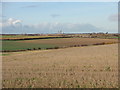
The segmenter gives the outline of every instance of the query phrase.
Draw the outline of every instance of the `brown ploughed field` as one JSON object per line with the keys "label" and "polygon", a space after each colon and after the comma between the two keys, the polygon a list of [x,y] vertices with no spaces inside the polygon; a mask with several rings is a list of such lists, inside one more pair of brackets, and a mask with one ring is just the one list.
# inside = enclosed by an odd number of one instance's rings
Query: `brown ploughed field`
{"label": "brown ploughed field", "polygon": [[60,38],[56,39],[46,39],[32,40],[28,40],[20,41],[18,42],[25,43],[31,43],[46,44],[56,45],[63,46],[78,45],[87,44],[85,45],[90,45],[98,43],[108,43],[109,44],[118,42],[118,39],[107,39],[93,38]]}

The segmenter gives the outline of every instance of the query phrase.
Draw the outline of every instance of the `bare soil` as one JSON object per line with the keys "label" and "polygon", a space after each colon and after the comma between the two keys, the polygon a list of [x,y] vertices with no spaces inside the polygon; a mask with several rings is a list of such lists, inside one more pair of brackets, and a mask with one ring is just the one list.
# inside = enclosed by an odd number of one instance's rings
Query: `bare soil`
{"label": "bare soil", "polygon": [[118,42],[118,39],[107,39],[93,38],[61,38],[57,39],[46,39],[32,40],[19,41],[19,42],[30,43],[46,44],[56,45],[65,46],[76,45],[80,45],[85,44],[90,45],[98,43],[104,43],[102,42],[107,43],[114,43]]}

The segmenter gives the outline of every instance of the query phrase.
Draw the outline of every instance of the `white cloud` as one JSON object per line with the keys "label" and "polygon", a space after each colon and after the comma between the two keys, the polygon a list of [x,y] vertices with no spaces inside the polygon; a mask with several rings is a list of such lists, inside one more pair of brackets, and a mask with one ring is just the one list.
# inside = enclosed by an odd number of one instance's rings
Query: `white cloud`
{"label": "white cloud", "polygon": [[61,16],[58,14],[52,14],[51,17],[54,18]]}
{"label": "white cloud", "polygon": [[17,25],[22,23],[22,21],[20,20],[15,19],[11,18],[7,19],[9,20],[4,20],[2,23],[3,28],[4,27],[9,26],[19,26]]}
{"label": "white cloud", "polygon": [[39,6],[37,5],[29,5],[21,7],[22,8],[34,8]]}
{"label": "white cloud", "polygon": [[2,27],[2,23],[0,21],[0,29]]}
{"label": "white cloud", "polygon": [[9,18],[5,23],[4,21],[3,25],[13,25],[14,20],[11,18]]}
{"label": "white cloud", "polygon": [[22,20],[15,20],[14,22],[13,20],[13,25],[15,25],[22,22],[20,21]]}
{"label": "white cloud", "polygon": [[[120,19],[119,17],[118,19],[118,16],[120,17],[120,13],[118,14],[114,14],[110,15],[108,19],[111,21],[116,22],[118,22],[118,20],[119,18]],[[120,20],[119,20],[119,21],[120,21]]]}
{"label": "white cloud", "polygon": [[4,33],[56,33],[60,30],[61,30],[66,33],[71,33],[75,32],[76,33],[80,33],[85,32],[83,33],[88,32],[110,32],[107,30],[103,29],[93,26],[95,25],[88,24],[72,23],[62,23],[56,22],[52,23],[44,22],[38,24],[32,25],[22,25],[22,21],[17,19],[9,18],[8,20],[4,21],[3,25],[1,26],[3,26],[2,31]]}

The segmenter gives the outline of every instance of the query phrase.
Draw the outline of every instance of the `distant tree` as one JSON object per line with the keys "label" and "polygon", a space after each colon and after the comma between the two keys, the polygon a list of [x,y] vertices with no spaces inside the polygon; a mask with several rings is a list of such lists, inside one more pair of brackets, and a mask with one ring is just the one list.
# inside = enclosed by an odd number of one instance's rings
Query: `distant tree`
{"label": "distant tree", "polygon": [[108,32],[105,33],[108,34]]}

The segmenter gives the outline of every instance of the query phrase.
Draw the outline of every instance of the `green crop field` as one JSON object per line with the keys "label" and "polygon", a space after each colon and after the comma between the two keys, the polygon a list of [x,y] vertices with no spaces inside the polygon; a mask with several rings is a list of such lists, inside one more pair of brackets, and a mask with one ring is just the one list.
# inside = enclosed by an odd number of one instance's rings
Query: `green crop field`
{"label": "green crop field", "polygon": [[2,50],[23,50],[32,49],[36,49],[41,48],[42,49],[55,47],[55,45],[48,44],[44,44],[32,43],[25,43],[17,41],[2,41]]}

